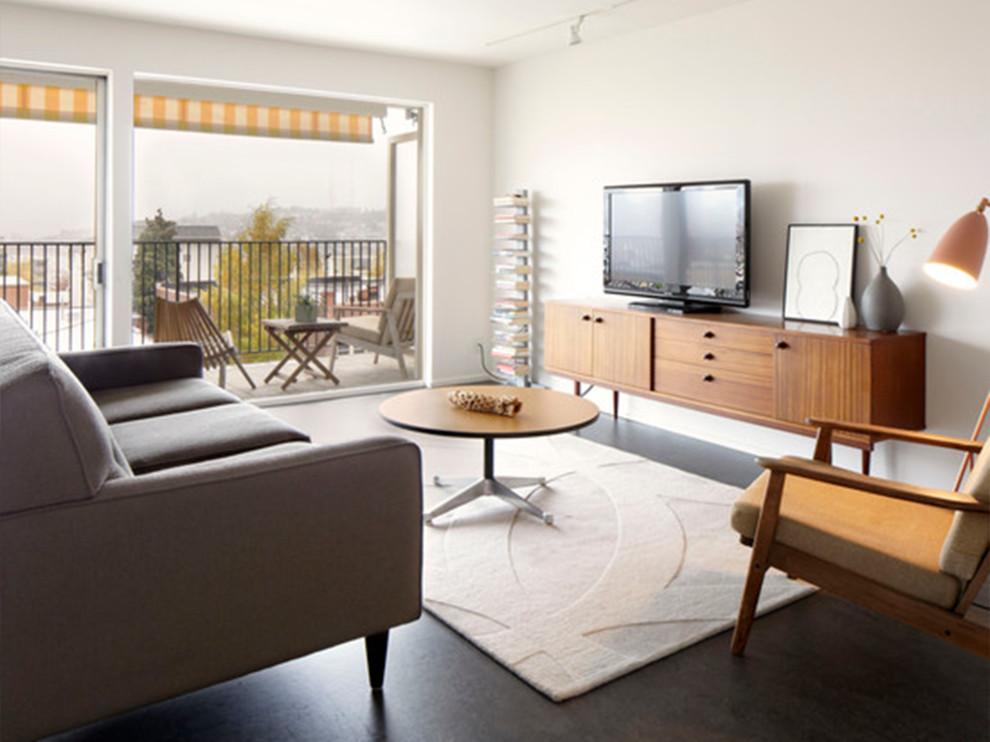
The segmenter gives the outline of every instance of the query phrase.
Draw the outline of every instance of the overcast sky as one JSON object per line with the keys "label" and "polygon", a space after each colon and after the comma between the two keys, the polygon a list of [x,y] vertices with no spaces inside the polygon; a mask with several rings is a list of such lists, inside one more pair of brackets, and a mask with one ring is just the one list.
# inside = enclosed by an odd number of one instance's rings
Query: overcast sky
{"label": "overcast sky", "polygon": [[[388,146],[376,121],[375,145],[369,145],[136,129],[134,145],[135,221],[152,216],[158,207],[172,220],[219,211],[247,212],[272,197],[279,207],[335,208],[342,207],[385,209]],[[77,240],[93,232],[95,153],[95,129],[93,125],[0,119],[0,238],[7,240],[50,238],[72,232]],[[389,118],[389,134],[395,134],[402,120]]]}

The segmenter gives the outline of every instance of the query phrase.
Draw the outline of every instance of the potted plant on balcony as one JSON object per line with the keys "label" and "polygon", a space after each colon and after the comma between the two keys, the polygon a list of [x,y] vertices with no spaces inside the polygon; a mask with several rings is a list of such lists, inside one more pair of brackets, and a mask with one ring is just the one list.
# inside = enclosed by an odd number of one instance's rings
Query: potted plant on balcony
{"label": "potted plant on balcony", "polygon": [[295,309],[295,318],[296,322],[305,323],[311,323],[317,321],[318,311],[318,303],[316,299],[306,294],[302,294],[297,297]]}

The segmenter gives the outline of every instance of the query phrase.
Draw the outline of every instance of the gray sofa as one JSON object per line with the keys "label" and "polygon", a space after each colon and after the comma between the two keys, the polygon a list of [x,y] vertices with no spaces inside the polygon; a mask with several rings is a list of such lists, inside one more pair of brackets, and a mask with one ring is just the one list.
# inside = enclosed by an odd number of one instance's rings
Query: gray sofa
{"label": "gray sofa", "polygon": [[356,638],[366,637],[372,687],[381,687],[389,628],[418,618],[421,609],[422,493],[419,448],[398,437],[378,437],[335,446],[313,445],[303,433],[203,380],[200,347],[186,344],[123,348],[55,355],[41,343],[11,307],[0,300],[0,734],[5,742],[41,737],[232,678]]}

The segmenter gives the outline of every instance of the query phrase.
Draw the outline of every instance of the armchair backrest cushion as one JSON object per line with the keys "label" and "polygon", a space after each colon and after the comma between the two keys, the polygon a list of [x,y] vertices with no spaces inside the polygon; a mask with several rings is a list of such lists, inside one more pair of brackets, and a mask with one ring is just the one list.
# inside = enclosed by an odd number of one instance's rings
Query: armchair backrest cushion
{"label": "armchair backrest cushion", "polygon": [[46,347],[9,305],[0,300],[0,515],[75,500],[92,498],[109,479],[130,475],[129,469],[102,414],[80,382],[56,354]]}
{"label": "armchair backrest cushion", "polygon": [[[961,580],[964,584],[973,578],[981,560],[990,545],[990,516],[983,513],[969,513],[957,512],[943,546],[940,558],[940,567],[942,571],[953,575]],[[983,502],[990,502],[990,439],[987,440],[976,459],[973,468],[962,487],[962,491]]]}

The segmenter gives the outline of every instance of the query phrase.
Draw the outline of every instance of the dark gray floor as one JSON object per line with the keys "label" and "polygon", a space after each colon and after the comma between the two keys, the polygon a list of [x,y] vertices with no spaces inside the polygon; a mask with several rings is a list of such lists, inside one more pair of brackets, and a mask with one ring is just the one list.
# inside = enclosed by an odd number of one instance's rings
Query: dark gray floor
{"label": "dark gray floor", "polygon": [[[377,697],[367,689],[362,643],[354,642],[58,737],[60,742],[135,741],[314,741],[319,740],[420,742],[689,740],[693,742],[835,740],[873,740],[971,742],[990,739],[990,664],[906,627],[829,596],[815,595],[757,620],[744,658],[731,657],[727,632],[561,705],[551,702],[430,616],[392,632],[384,695]],[[656,430],[650,427],[605,416],[582,435],[738,486],[749,482],[757,470],[751,456]]]}

